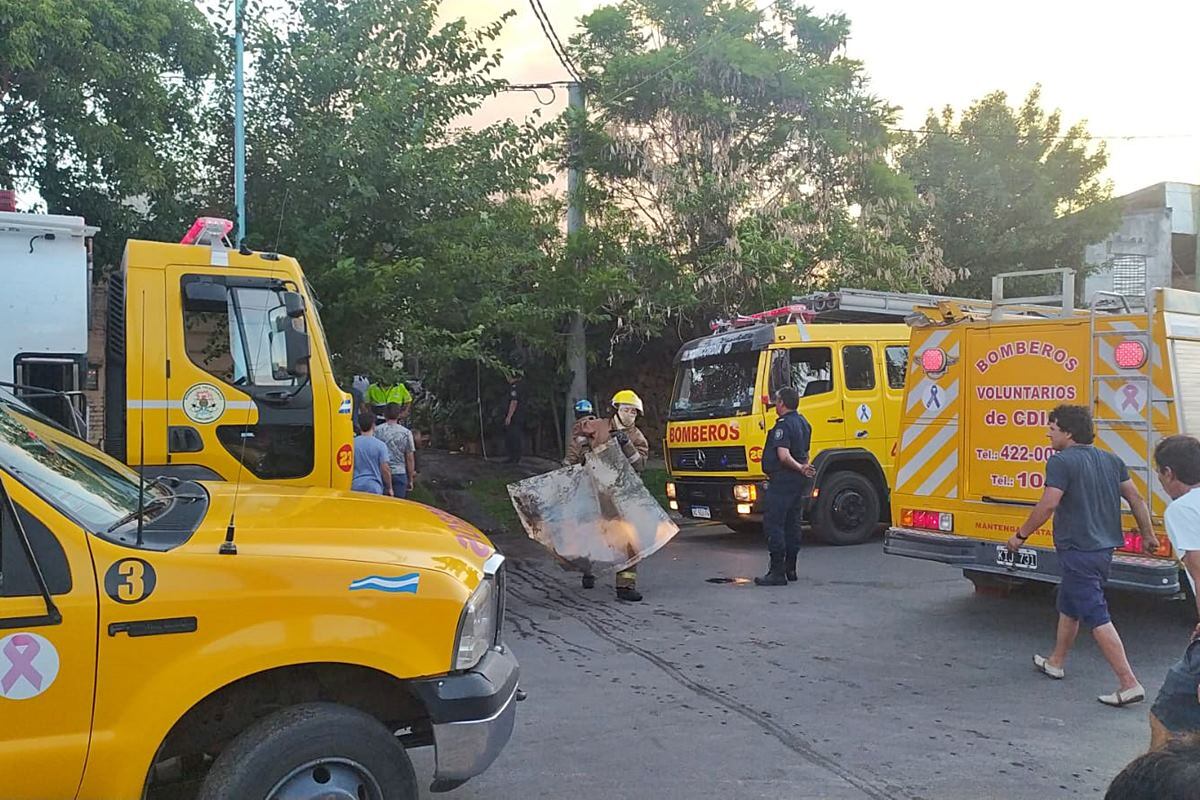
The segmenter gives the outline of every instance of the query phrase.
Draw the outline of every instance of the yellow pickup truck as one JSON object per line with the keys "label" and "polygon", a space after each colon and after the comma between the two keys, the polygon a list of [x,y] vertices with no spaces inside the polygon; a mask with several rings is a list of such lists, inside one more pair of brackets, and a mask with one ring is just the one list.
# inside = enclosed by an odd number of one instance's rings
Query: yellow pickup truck
{"label": "yellow pickup truck", "polygon": [[436,749],[435,791],[451,789],[489,767],[513,730],[519,667],[501,639],[505,584],[504,559],[477,529],[448,514],[419,504],[322,488],[145,478],[71,435],[7,392],[0,391],[0,772],[3,798],[125,800],[193,795],[203,800],[318,797],[415,798],[419,795],[406,748],[431,745]]}

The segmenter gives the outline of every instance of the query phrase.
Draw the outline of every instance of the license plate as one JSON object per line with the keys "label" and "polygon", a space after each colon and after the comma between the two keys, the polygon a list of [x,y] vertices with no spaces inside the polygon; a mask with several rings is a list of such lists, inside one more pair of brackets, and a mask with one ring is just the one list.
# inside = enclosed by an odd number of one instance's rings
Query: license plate
{"label": "license plate", "polygon": [[1003,566],[1029,570],[1037,570],[1037,551],[1032,549],[1020,549],[1015,553],[1011,552],[1006,546],[997,546],[996,563]]}
{"label": "license plate", "polygon": [[711,519],[711,513],[709,507],[705,506],[696,506],[692,505],[690,509],[691,516],[695,518],[707,519]]}

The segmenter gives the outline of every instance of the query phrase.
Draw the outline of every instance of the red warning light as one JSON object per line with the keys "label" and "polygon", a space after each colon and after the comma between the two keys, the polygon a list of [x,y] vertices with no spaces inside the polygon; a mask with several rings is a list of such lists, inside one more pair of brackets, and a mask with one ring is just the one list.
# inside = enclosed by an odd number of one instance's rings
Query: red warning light
{"label": "red warning light", "polygon": [[947,356],[945,352],[939,348],[931,348],[924,351],[920,354],[920,363],[923,370],[928,374],[938,374],[945,371],[947,364]]}
{"label": "red warning light", "polygon": [[1146,348],[1140,341],[1132,340],[1126,340],[1119,343],[1114,349],[1114,358],[1119,368],[1126,369],[1137,369],[1145,364],[1147,356]]}

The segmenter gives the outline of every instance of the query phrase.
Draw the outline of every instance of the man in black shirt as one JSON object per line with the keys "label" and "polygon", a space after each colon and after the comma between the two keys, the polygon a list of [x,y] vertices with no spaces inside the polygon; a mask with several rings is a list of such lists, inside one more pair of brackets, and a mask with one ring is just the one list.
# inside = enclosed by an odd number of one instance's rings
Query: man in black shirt
{"label": "man in black shirt", "polygon": [[519,463],[522,455],[522,441],[525,413],[525,396],[522,378],[518,373],[509,377],[509,386],[508,401],[505,419],[505,443],[507,455],[506,463],[513,464]]}
{"label": "man in black shirt", "polygon": [[769,479],[764,502],[765,506],[763,525],[767,540],[770,562],[766,576],[754,578],[758,586],[785,586],[790,581],[797,581],[796,566],[800,541],[803,502],[809,493],[815,470],[808,461],[811,438],[811,425],[798,413],[799,395],[794,387],[785,387],[778,390],[774,398],[778,421],[769,434],[763,456],[763,467]]}

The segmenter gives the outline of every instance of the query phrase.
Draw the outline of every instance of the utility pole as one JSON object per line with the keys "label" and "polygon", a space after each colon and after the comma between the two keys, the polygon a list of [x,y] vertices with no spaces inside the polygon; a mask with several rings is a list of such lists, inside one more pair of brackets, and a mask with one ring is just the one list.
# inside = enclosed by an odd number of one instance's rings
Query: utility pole
{"label": "utility pole", "polygon": [[234,104],[234,133],[235,201],[237,224],[234,245],[239,248],[246,237],[245,206],[245,141],[244,118],[244,65],[243,0],[234,0],[235,47]]}
{"label": "utility pole", "polygon": [[[576,82],[569,85],[569,108],[571,112],[568,129],[570,138],[567,184],[567,234],[569,243],[573,236],[582,231],[584,226],[584,178],[581,141],[585,110],[585,96],[583,84]],[[574,424],[574,407],[576,402],[587,397],[587,367],[586,334],[583,313],[577,311],[571,323],[567,351],[567,366],[571,373],[571,382],[566,396],[565,411],[564,445]],[[582,269],[583,265],[577,262],[576,269]]]}

